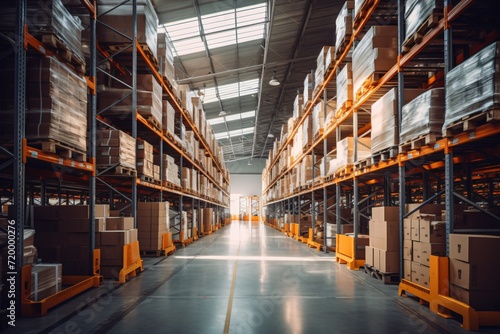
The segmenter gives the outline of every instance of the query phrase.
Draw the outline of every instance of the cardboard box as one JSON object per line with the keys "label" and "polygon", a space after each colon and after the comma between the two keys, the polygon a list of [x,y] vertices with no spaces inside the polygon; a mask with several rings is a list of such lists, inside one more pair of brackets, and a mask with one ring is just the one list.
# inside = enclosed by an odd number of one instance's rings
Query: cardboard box
{"label": "cardboard box", "polygon": [[372,210],[372,220],[377,221],[394,221],[398,222],[399,220],[399,207],[397,206],[382,206],[378,207],[373,207]]}
{"label": "cardboard box", "polygon": [[412,241],[412,261],[419,263],[421,263],[421,259],[422,255],[421,254],[421,243],[417,241]]}
{"label": "cardboard box", "polygon": [[425,287],[428,288],[430,287],[430,268],[426,266],[421,264],[421,265],[419,268],[420,284]]}
{"label": "cardboard box", "polygon": [[115,230],[111,231],[106,231],[100,232],[101,244],[101,245],[106,246],[108,246],[125,245],[130,243],[130,230]]}
{"label": "cardboard box", "polygon": [[376,268],[378,269],[382,272],[387,273],[399,273],[400,266],[399,261],[399,253],[398,251],[394,252],[382,250],[379,250],[379,266]]}
{"label": "cardboard box", "polygon": [[404,264],[403,275],[404,279],[411,281],[411,261],[409,260],[404,260]]}
{"label": "cardboard box", "polygon": [[411,240],[411,223],[412,223],[411,219],[405,218],[403,222],[403,235],[405,240]]}
{"label": "cardboard box", "polygon": [[75,219],[63,219],[59,220],[59,232],[66,233],[86,233],[90,232],[90,222],[88,218],[85,218],[81,219],[77,218]]}
{"label": "cardboard box", "polygon": [[123,264],[123,245],[105,245],[107,246],[102,246],[100,247],[101,257],[101,265],[104,266],[122,266]]}
{"label": "cardboard box", "polygon": [[419,238],[421,242],[432,243],[446,243],[446,223],[443,221],[433,221],[424,219],[420,219],[419,223],[420,231]]}
{"label": "cardboard box", "polygon": [[97,232],[101,232],[106,230],[106,218],[96,218],[95,221],[95,231]]}
{"label": "cardboard box", "polygon": [[109,204],[96,204],[95,207],[95,217],[98,218],[104,217],[109,217],[109,211],[110,209]]}
{"label": "cardboard box", "polygon": [[412,243],[414,243],[410,240],[404,240],[403,243],[403,259],[406,260],[411,261],[412,259],[413,247]]}
{"label": "cardboard box", "polygon": [[373,266],[378,269],[378,267],[379,269],[381,264],[380,261],[380,254],[381,250],[377,248],[372,248],[373,250]]}
{"label": "cardboard box", "polygon": [[399,250],[399,225],[398,221],[378,221],[370,220],[369,223],[370,246],[384,250],[389,251],[395,251]]}
{"label": "cardboard box", "polygon": [[365,264],[367,264],[373,266],[374,266],[374,251],[373,247],[369,246],[365,246]]}
{"label": "cardboard box", "polygon": [[428,243],[423,242],[419,242],[420,251],[419,256],[420,254],[420,257],[418,261],[422,264],[426,266],[430,266],[430,255],[442,256],[446,256],[446,245],[444,244]]}
{"label": "cardboard box", "polygon": [[[437,219],[434,220],[438,220],[441,214],[441,212],[444,208],[444,205],[440,204],[426,204],[410,215],[406,218],[414,219],[418,219],[423,215],[435,215]],[[406,204],[406,211],[407,213],[414,210],[416,208],[422,204],[420,203],[409,203],[411,204]]]}
{"label": "cardboard box", "polygon": [[132,217],[108,217],[106,220],[106,230],[110,231],[113,230],[126,230],[133,229],[134,227],[134,218]]}
{"label": "cardboard box", "polygon": [[489,263],[491,266],[500,264],[500,259],[497,253],[491,250],[500,250],[500,237],[497,236],[481,235],[451,234],[449,235],[449,258],[456,259],[466,262],[475,263]]}
{"label": "cardboard box", "polygon": [[449,291],[451,297],[464,303],[471,306],[473,308],[478,311],[500,311],[500,295],[497,291],[483,290],[467,290],[453,284],[450,284]]}
{"label": "cardboard box", "polygon": [[421,264],[417,262],[413,261],[411,263],[411,282],[422,285],[420,275],[420,268]]}
{"label": "cardboard box", "polygon": [[498,265],[492,265],[484,262],[476,264],[473,264],[450,258],[450,282],[458,286],[468,290],[482,290],[486,287],[499,291],[500,291],[500,286],[497,284],[500,273],[500,269]]}
{"label": "cardboard box", "polygon": [[420,241],[420,230],[419,219],[412,219],[411,222],[411,240],[416,241]]}

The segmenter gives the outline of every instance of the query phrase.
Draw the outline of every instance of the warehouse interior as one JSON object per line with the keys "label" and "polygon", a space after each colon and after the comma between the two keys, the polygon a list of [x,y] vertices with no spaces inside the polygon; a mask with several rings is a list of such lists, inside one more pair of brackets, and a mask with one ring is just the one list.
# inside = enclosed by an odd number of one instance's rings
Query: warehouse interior
{"label": "warehouse interior", "polygon": [[0,38],[3,82],[0,97],[0,239],[1,258],[0,331],[31,333],[134,333],[145,330],[155,333],[307,333],[312,332],[459,333],[500,331],[500,291],[498,287],[500,239],[500,68],[500,31],[495,0],[113,0],[7,0],[0,16]]}

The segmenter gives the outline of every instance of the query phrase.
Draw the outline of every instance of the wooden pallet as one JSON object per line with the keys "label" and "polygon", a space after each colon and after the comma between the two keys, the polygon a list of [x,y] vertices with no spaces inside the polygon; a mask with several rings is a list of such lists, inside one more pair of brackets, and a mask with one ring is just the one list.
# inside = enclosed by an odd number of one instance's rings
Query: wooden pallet
{"label": "wooden pallet", "polygon": [[143,181],[145,181],[151,183],[156,183],[154,178],[150,176],[144,175],[139,175],[139,178]]}
{"label": "wooden pallet", "polygon": [[429,134],[422,135],[417,138],[399,145],[399,150],[401,153],[405,153],[410,151],[412,150],[416,150],[426,146],[432,145],[437,141],[441,139],[441,138],[440,134],[433,133],[429,133]]}
{"label": "wooden pallet", "polygon": [[158,257],[163,255],[164,253],[164,251],[162,250],[141,250],[140,253],[142,257]]}
{"label": "wooden pallet", "polygon": [[363,170],[366,168],[370,167],[372,164],[372,157],[369,157],[362,160],[357,161],[355,164],[356,169],[359,170]]}
{"label": "wooden pallet", "polygon": [[443,16],[443,9],[442,8],[438,9],[435,9],[433,13],[431,13],[427,19],[418,27],[416,31],[403,42],[402,47],[402,54],[409,52],[413,46],[419,44],[424,36],[431,30],[436,27],[440,20]]}
{"label": "wooden pallet", "polygon": [[400,274],[398,273],[385,273],[380,271],[372,266],[366,264],[365,263],[364,268],[365,273],[381,281],[385,284],[399,284],[400,282]]}
{"label": "wooden pallet", "polygon": [[390,159],[396,158],[399,152],[397,145],[392,147],[388,148],[373,154],[370,158],[371,160],[371,165],[375,165],[379,163],[380,162],[388,161]]}
{"label": "wooden pallet", "polygon": [[355,101],[357,101],[375,86],[376,86],[380,79],[381,78],[383,77],[384,73],[374,72],[367,78],[365,80],[355,93]]}
{"label": "wooden pallet", "polygon": [[323,180],[324,180],[325,183],[328,182],[332,181],[335,177],[335,175],[333,174],[328,174],[330,175],[326,175]]}
{"label": "wooden pallet", "polygon": [[159,121],[154,117],[150,115],[149,115],[144,116],[143,114],[143,116],[147,121],[150,124],[157,130],[161,132],[162,130],[162,125],[160,121]]}
{"label": "wooden pallet", "polygon": [[362,7],[358,10],[357,14],[354,18],[353,23],[353,29],[358,27],[358,26],[363,19],[363,18],[367,16],[367,13],[368,11],[372,6],[374,2],[374,0],[365,0],[365,1],[362,5]]}
{"label": "wooden pallet", "polygon": [[75,53],[68,49],[67,45],[60,40],[54,33],[48,32],[44,32],[41,36],[41,40],[44,45],[62,61],[67,65],[75,70],[79,75],[84,75],[86,70],[85,61],[79,58]]}
{"label": "wooden pallet", "polygon": [[[132,177],[137,177],[137,172],[135,169],[127,167],[121,166],[117,166],[107,171],[106,175],[107,174],[111,174],[123,176]],[[101,170],[109,168],[109,166],[107,165],[97,165],[97,170]]]}
{"label": "wooden pallet", "polygon": [[350,41],[352,35],[350,34],[347,35],[346,34],[338,46],[336,47],[334,56],[335,60],[338,60],[340,56],[345,50]]}
{"label": "wooden pallet", "polygon": [[352,107],[353,103],[353,101],[352,100],[348,100],[343,103],[343,104],[338,107],[335,113],[337,115],[342,115],[346,112]]}
{"label": "wooden pallet", "polygon": [[211,235],[212,233],[212,231],[205,232],[203,231],[202,230],[201,235],[204,236]]}
{"label": "wooden pallet", "polygon": [[468,115],[457,121],[449,125],[444,129],[442,133],[443,137],[451,137],[459,133],[475,130],[478,126],[483,125],[487,123],[496,121],[500,120],[500,109],[490,109],[492,110],[483,111],[479,113],[471,115]]}
{"label": "wooden pallet", "polygon": [[45,152],[56,154],[62,158],[69,159],[73,159],[79,162],[83,162],[87,160],[86,152],[76,149],[52,139],[46,139],[42,140],[30,141],[27,144],[35,148],[38,148]]}
{"label": "wooden pallet", "polygon": [[[127,44],[121,43],[100,42],[100,45],[109,51],[116,52],[122,51],[121,53],[123,54],[132,52],[132,48],[130,47],[130,43],[125,43]],[[139,43],[140,46],[149,59],[153,64],[155,66],[156,70],[159,70],[159,63],[154,54],[154,53],[149,47],[146,43]]]}
{"label": "wooden pallet", "polygon": [[340,168],[335,172],[335,176],[340,177],[342,177],[348,175],[352,173],[354,169],[354,165],[347,165]]}

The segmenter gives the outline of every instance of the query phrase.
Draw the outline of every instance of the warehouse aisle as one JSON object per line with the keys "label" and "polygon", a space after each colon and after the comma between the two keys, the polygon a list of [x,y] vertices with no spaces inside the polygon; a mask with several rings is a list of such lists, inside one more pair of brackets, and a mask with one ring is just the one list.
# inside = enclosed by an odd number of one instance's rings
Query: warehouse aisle
{"label": "warehouse aisle", "polygon": [[[397,297],[397,287],[384,285],[362,272],[353,272],[334,262],[332,254],[319,253],[271,228],[259,223],[234,222],[216,233],[176,252],[174,256],[163,259],[146,259],[147,268],[141,275],[121,286],[109,282],[50,312],[45,318],[21,319],[16,332],[31,333],[114,333],[118,334],[155,333],[325,333],[462,333],[457,321],[445,320],[431,313],[414,300]],[[93,301],[98,294],[103,296]]]}

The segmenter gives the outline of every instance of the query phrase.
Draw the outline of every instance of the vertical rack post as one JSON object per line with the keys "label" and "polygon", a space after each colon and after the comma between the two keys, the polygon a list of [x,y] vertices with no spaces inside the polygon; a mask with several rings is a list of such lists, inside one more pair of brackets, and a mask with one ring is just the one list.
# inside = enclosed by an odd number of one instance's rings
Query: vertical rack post
{"label": "vertical rack post", "polygon": [[[134,139],[135,143],[134,146],[138,145],[137,144],[137,0],[132,0],[133,4],[133,16],[132,39],[132,121],[132,131],[131,135]],[[136,213],[137,209],[137,183],[134,177],[131,183],[131,214],[134,219],[134,226],[137,227],[137,217]]]}
{"label": "vertical rack post", "polygon": [[[324,232],[324,252],[327,253],[327,233],[328,229],[327,216],[327,205],[328,201],[327,194],[327,188],[323,185],[323,210]],[[327,117],[327,97],[328,99],[327,90],[326,86],[323,92],[323,116],[324,124],[325,126],[325,121]],[[327,165],[326,167],[327,147],[327,138],[325,137],[323,141],[323,170],[326,176],[326,171]],[[332,235],[329,236],[332,237]]]}
{"label": "vertical rack post", "polygon": [[[354,194],[353,203],[353,218],[354,246],[353,261],[357,260],[357,254],[358,236],[360,228],[359,213],[359,196],[358,183],[359,183],[358,179],[355,175],[353,178],[353,196]],[[354,154],[353,159],[354,163],[357,159],[358,139],[358,111],[354,109],[353,114],[353,126],[354,148]]]}
{"label": "vertical rack post", "polygon": [[[335,182],[336,194],[336,218],[337,234],[341,234],[342,231],[341,226],[341,197],[341,186],[339,182]],[[336,129],[336,142],[337,144],[340,140],[341,134],[340,128],[338,126]]]}

